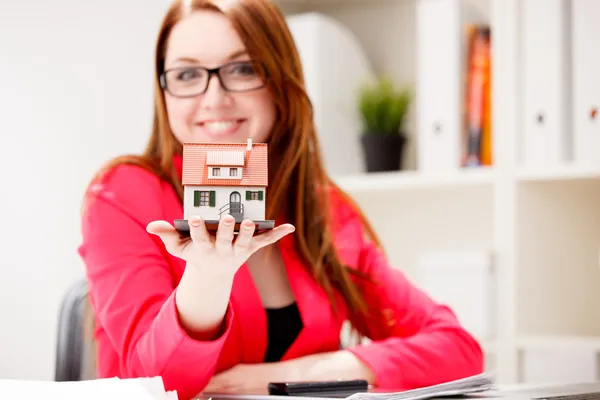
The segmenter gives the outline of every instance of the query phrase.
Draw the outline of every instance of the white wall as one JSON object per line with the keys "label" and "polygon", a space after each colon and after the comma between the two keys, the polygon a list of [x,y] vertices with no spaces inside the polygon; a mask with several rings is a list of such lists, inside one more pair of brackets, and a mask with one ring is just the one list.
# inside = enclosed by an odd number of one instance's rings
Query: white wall
{"label": "white wall", "polygon": [[79,241],[79,213],[83,188],[97,167],[111,157],[123,152],[141,151],[151,127],[153,48],[161,17],[169,2],[165,0],[112,0],[97,2],[75,0],[0,1],[0,169],[1,173],[0,204],[4,229],[0,233],[0,378],[52,379],[54,371],[54,348],[58,308],[65,289],[85,272],[76,251]]}

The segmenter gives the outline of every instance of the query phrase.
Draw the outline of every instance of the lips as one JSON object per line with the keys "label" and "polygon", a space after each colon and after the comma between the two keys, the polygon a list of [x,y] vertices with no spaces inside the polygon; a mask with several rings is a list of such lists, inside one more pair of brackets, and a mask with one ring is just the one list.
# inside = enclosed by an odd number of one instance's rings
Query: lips
{"label": "lips", "polygon": [[239,128],[243,121],[243,120],[235,119],[237,120],[221,120],[207,121],[197,124],[202,129],[205,134],[212,136],[218,136],[229,135],[235,133]]}

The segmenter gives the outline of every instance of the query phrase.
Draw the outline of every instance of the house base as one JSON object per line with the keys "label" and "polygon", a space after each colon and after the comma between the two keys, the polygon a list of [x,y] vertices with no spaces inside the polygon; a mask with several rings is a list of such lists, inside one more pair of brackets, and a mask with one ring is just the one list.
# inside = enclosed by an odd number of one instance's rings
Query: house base
{"label": "house base", "polygon": [[[275,220],[252,220],[256,224],[254,235],[273,229],[275,225]],[[190,236],[190,227],[187,219],[175,219],[174,222],[174,226],[177,231],[183,236]],[[210,233],[216,233],[219,224],[219,220],[205,220],[205,224],[207,229]],[[240,227],[241,223],[236,222],[234,228],[235,233],[239,232]]]}

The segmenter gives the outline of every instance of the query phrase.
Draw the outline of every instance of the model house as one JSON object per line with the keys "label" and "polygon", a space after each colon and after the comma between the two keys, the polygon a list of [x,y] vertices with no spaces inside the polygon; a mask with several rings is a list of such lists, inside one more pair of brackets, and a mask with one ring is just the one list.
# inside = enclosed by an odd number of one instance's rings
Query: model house
{"label": "model house", "polygon": [[262,143],[254,144],[250,138],[246,143],[220,144],[216,143],[185,143],[183,150],[183,160],[182,183],[184,187],[184,222],[195,216],[199,216],[214,226],[222,216],[229,214],[235,217],[237,224],[246,219],[251,219],[258,223],[263,228],[270,227],[264,225],[265,219],[266,190],[268,185],[268,157],[267,144]]}

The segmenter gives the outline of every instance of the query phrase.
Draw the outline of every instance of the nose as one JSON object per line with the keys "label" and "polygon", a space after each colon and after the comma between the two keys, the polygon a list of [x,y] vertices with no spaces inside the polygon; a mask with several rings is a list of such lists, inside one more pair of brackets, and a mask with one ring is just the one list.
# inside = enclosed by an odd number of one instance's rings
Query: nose
{"label": "nose", "polygon": [[226,92],[223,88],[217,75],[212,75],[209,79],[208,85],[206,91],[201,97],[201,107],[208,109],[212,109],[217,108],[228,105],[230,101],[229,97]]}

